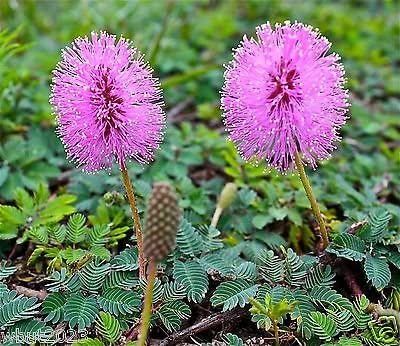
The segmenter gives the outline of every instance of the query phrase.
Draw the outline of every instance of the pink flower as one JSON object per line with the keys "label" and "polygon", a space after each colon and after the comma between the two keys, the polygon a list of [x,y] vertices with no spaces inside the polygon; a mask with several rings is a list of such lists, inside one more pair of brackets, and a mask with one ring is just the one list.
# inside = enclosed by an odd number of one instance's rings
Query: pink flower
{"label": "pink flower", "polygon": [[335,148],[335,142],[339,140],[338,130],[345,123],[348,104],[348,92],[344,88],[344,70],[338,55],[327,53],[331,45],[328,40],[311,27],[298,23],[285,22],[284,26],[276,25],[274,30],[268,23],[257,28],[257,39],[249,39],[245,36],[233,55],[234,59],[227,67],[221,101],[226,129],[244,159],[266,160],[268,164],[282,171],[294,168],[294,155],[299,152],[305,162],[315,167],[318,160],[326,159]]}
{"label": "pink flower", "polygon": [[152,76],[152,70],[137,50],[131,46],[130,42],[121,37],[118,39],[113,35],[101,31],[101,33],[91,33],[91,37],[78,38],[63,51],[61,60],[53,73],[52,95],[50,101],[58,117],[58,133],[66,149],[67,157],[85,170],[93,172],[111,166],[114,160],[123,166],[126,160],[131,158],[140,163],[147,163],[153,159],[155,151],[162,140],[164,120],[162,96],[159,81]]}

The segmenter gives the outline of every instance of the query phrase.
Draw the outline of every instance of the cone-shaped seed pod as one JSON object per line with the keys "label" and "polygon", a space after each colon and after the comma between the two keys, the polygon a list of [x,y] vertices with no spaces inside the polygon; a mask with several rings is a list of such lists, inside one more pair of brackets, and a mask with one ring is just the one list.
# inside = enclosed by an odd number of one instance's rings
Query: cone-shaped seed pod
{"label": "cone-shaped seed pod", "polygon": [[145,226],[143,233],[144,239],[144,253],[147,258],[151,258],[156,261],[160,261],[167,257],[174,248],[176,243],[176,235],[181,219],[181,211],[178,205],[178,199],[174,190],[168,183],[161,182],[159,183],[155,183],[147,206],[147,210]]}

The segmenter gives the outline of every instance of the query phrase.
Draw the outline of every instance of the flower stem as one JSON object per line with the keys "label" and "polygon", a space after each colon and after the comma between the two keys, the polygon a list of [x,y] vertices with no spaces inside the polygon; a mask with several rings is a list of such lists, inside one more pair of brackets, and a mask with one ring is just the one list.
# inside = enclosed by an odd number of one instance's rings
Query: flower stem
{"label": "flower stem", "polygon": [[219,220],[221,216],[223,209],[221,207],[217,206],[214,213],[211,223],[211,227],[212,226],[216,228]]}
{"label": "flower stem", "polygon": [[143,252],[143,238],[140,221],[139,214],[136,203],[135,196],[132,184],[125,164],[121,164],[121,172],[122,178],[125,188],[130,206],[132,213],[134,224],[137,242],[138,250],[139,272],[139,278],[145,278],[145,266],[146,264]]}
{"label": "flower stem", "polygon": [[146,344],[151,316],[152,305],[153,297],[153,291],[157,270],[157,263],[153,260],[151,260],[148,267],[148,278],[146,290],[145,294],[144,305],[141,320],[142,321],[140,331],[139,337],[138,346],[143,346]]}
{"label": "flower stem", "polygon": [[318,223],[323,242],[323,247],[326,248],[329,242],[328,237],[327,231],[319,206],[315,197],[313,191],[306,173],[304,167],[300,154],[297,151],[295,155],[295,160],[296,166],[300,176],[301,181],[305,190],[307,196],[309,200],[315,217]]}

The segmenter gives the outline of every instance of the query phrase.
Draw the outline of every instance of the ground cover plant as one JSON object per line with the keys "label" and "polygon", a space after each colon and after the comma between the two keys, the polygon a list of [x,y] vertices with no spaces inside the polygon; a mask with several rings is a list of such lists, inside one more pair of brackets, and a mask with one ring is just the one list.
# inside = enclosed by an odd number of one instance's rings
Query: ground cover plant
{"label": "ground cover plant", "polygon": [[[1,344],[148,345],[399,345],[400,331],[400,154],[399,6],[396,2],[242,1],[96,2],[5,1],[0,3],[0,336]],[[299,22],[310,24],[331,41],[332,49],[316,30]],[[304,118],[300,104],[313,111]],[[282,41],[287,50],[278,50]]]}

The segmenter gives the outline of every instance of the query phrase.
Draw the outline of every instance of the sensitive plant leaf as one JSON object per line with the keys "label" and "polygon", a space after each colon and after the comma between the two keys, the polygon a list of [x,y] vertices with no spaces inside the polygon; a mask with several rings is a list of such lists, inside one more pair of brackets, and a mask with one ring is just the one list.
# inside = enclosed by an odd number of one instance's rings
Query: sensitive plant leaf
{"label": "sensitive plant leaf", "polygon": [[227,345],[232,346],[244,346],[244,344],[243,340],[236,335],[231,333],[227,333],[227,334],[222,335],[222,341],[224,341]]}
{"label": "sensitive plant leaf", "polygon": [[90,326],[94,321],[98,313],[98,309],[95,297],[92,296],[86,297],[79,293],[70,296],[66,303],[64,307],[64,317],[65,321],[69,322],[69,327],[71,328],[78,327],[78,330],[83,330]]}
{"label": "sensitive plant leaf", "polygon": [[47,315],[44,320],[46,322],[50,321],[55,324],[56,324],[64,320],[64,306],[67,300],[66,295],[58,292],[56,292],[48,295],[42,304],[42,314]]}
{"label": "sensitive plant leaf", "polygon": [[310,270],[307,274],[304,285],[306,289],[311,289],[316,286],[322,286],[331,287],[334,283],[335,274],[332,270],[331,266],[327,265],[326,267],[319,265]]}
{"label": "sensitive plant leaf", "polygon": [[179,229],[177,233],[177,240],[176,238],[178,248],[186,255],[193,256],[193,257],[203,252],[203,240],[201,235],[196,229],[189,221],[184,218],[182,218],[181,224]]}
{"label": "sensitive plant leaf", "polygon": [[256,280],[258,276],[258,273],[256,265],[252,262],[250,262],[246,261],[246,262],[241,263],[236,267],[235,268],[235,274],[237,278],[239,278],[247,280],[252,282]]}
{"label": "sensitive plant leaf", "polygon": [[30,298],[22,296],[18,296],[16,291],[3,292],[3,293],[0,297],[0,331],[7,327],[11,326],[17,322],[24,319],[28,319],[32,317],[37,313],[37,309],[40,305],[40,303],[37,303],[37,298]]}
{"label": "sensitive plant leaf", "polygon": [[115,317],[110,314],[106,312],[101,311],[96,322],[96,329],[100,335],[108,341],[108,342],[113,343],[117,341],[121,337],[122,333],[122,329],[121,328],[120,323]]}
{"label": "sensitive plant leaf", "polygon": [[245,280],[241,279],[236,279],[238,280],[224,282],[219,285],[215,291],[211,298],[211,302],[213,306],[223,305],[223,311],[231,310],[237,306],[243,307],[249,302],[249,298],[255,296],[257,292],[259,285],[255,285],[250,283]]}
{"label": "sensitive plant leaf", "polygon": [[389,223],[392,217],[390,213],[384,208],[378,208],[378,209],[371,211],[368,216],[368,222],[366,226],[360,230],[357,234],[358,236],[366,241],[371,242],[378,242],[382,241],[382,238],[388,228]]}
{"label": "sensitive plant leaf", "polygon": [[138,261],[138,257],[137,248],[128,248],[112,258],[113,259],[109,262],[111,263],[111,268],[118,271],[132,271],[138,269],[139,266]]}
{"label": "sensitive plant leaf", "polygon": [[16,272],[17,268],[14,266],[7,266],[7,262],[5,261],[1,261],[0,264],[0,281],[6,279],[10,276]]}
{"label": "sensitive plant leaf", "polygon": [[175,261],[173,275],[176,281],[180,284],[185,287],[188,299],[196,303],[200,303],[203,299],[208,289],[208,278],[206,273],[199,263],[193,261],[183,262],[179,261]]}
{"label": "sensitive plant leaf", "polygon": [[175,331],[179,329],[181,325],[182,320],[186,320],[190,317],[191,313],[190,307],[182,301],[178,300],[174,300],[166,303],[161,306],[157,311],[157,315],[161,320],[164,325],[168,331]]}
{"label": "sensitive plant leaf", "polygon": [[127,291],[117,287],[106,289],[102,295],[97,298],[99,305],[104,311],[109,312],[117,316],[120,315],[132,314],[133,312],[137,311],[141,301],[141,297],[136,293],[132,291]]}
{"label": "sensitive plant leaf", "polygon": [[81,284],[84,289],[91,293],[97,293],[97,292],[105,281],[106,277],[110,271],[110,263],[100,264],[95,261],[91,261],[82,268],[78,273]]}
{"label": "sensitive plant leaf", "polygon": [[389,266],[387,260],[383,258],[374,257],[369,255],[367,255],[364,265],[364,269],[368,279],[377,290],[381,290],[386,287],[389,283],[391,278],[391,274]]}
{"label": "sensitive plant leaf", "polygon": [[75,244],[81,242],[84,238],[87,231],[86,223],[86,219],[83,215],[78,213],[71,216],[68,221],[67,226],[67,240],[70,242]]}
{"label": "sensitive plant leaf", "polygon": [[[29,319],[25,320],[19,321],[7,329],[7,334],[6,339],[12,340],[12,336],[19,335],[21,341],[23,339],[25,344],[34,344],[40,342],[42,343],[51,342],[52,337],[54,337],[54,330],[44,322],[36,319]],[[7,343],[3,344],[7,346]]]}
{"label": "sensitive plant leaf", "polygon": [[330,341],[337,333],[337,326],[334,320],[330,317],[318,311],[313,311],[310,315],[310,319],[313,329],[313,333],[319,337],[322,340]]}
{"label": "sensitive plant leaf", "polygon": [[361,261],[365,258],[365,254],[366,250],[365,243],[361,239],[354,235],[347,233],[342,233],[334,238],[333,242],[327,249],[327,251],[336,254],[337,256],[345,258],[356,261]]}

